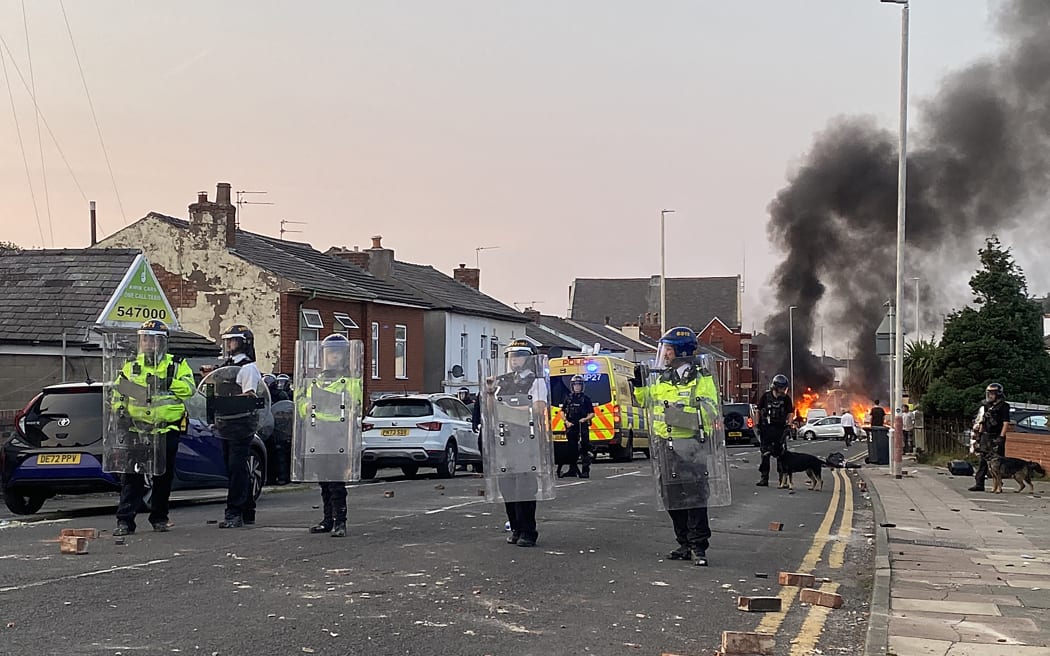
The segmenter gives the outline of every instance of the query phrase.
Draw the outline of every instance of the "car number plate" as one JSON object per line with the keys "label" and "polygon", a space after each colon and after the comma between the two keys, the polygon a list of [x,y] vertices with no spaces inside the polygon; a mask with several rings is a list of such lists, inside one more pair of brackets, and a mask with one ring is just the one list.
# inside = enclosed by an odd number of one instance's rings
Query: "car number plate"
{"label": "car number plate", "polygon": [[78,465],[81,461],[81,454],[78,453],[74,454],[39,454],[37,457],[37,465]]}
{"label": "car number plate", "polygon": [[736,432],[729,432],[728,435],[730,437],[742,437],[742,432],[738,431],[734,431]]}
{"label": "car number plate", "polygon": [[407,436],[409,432],[408,429],[381,429],[381,436],[390,437],[402,437]]}

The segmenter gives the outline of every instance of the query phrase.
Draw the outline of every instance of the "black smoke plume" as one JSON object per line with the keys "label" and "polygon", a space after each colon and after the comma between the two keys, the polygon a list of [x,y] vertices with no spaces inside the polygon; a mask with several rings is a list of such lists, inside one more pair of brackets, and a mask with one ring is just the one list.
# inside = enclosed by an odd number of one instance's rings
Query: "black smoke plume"
{"label": "black smoke plume", "polygon": [[[1037,203],[1045,203],[1050,171],[1050,1],[1012,0],[1001,5],[996,24],[1006,46],[1002,52],[947,77],[935,97],[922,103],[917,130],[910,131],[907,171],[906,276],[922,277],[923,296],[933,298],[942,282],[971,269],[976,246],[987,234],[1013,229]],[[771,340],[785,356],[781,369],[786,372],[789,336],[788,307],[794,304],[795,387],[821,389],[832,381],[832,372],[809,354],[818,320],[831,335],[852,341],[851,380],[845,383],[855,391],[877,396],[888,387],[888,369],[875,354],[875,332],[886,311],[884,303],[893,298],[895,281],[898,153],[896,128],[886,130],[867,118],[835,118],[819,136],[801,166],[769,206],[768,236],[786,255],[772,275],[779,309],[765,321]],[[952,307],[946,298],[941,307]]]}

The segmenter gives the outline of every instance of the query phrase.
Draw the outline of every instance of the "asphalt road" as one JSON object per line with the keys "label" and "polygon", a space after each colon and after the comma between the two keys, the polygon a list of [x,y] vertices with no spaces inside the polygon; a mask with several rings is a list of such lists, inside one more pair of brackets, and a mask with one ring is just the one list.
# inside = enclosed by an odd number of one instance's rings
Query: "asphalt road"
{"label": "asphalt road", "polygon": [[[5,654],[446,654],[451,655],[708,654],[719,648],[722,630],[764,630],[777,634],[777,654],[844,653],[863,644],[872,568],[870,505],[846,472],[825,470],[823,492],[808,491],[796,475],[796,491],[756,487],[757,451],[747,447],[731,449],[734,501],[732,507],[711,509],[713,536],[707,569],[662,558],[675,545],[667,513],[656,511],[649,461],[595,464],[591,480],[561,479],[557,500],[539,504],[540,543],[532,550],[505,544],[504,509],[477,496],[483,481],[465,472],[452,479],[390,477],[350,487],[350,537],[309,536],[304,528],[320,518],[318,488],[301,485],[268,490],[260,500],[257,526],[240,530],[218,530],[213,521],[222,519],[222,502],[177,503],[170,533],[139,532],[118,546],[110,535],[116,496],[53,500],[31,521],[0,514],[0,653]],[[800,604],[793,592],[776,584],[778,571],[812,571],[846,598],[846,607],[834,611]],[[55,538],[63,527],[95,527],[106,530],[85,556],[60,555]],[[739,612],[735,602],[740,595],[782,595],[785,612],[768,614]],[[843,448],[840,442],[792,443],[792,447],[822,456]],[[784,523],[783,531],[769,531],[771,521]],[[851,456],[867,448],[861,443],[847,453]]]}

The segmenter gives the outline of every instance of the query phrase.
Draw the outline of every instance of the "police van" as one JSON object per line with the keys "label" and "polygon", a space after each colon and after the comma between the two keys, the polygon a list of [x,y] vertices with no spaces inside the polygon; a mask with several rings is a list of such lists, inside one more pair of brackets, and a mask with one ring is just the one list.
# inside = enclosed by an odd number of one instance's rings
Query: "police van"
{"label": "police van", "polygon": [[595,454],[605,452],[616,462],[632,461],[634,451],[639,450],[650,457],[648,420],[643,406],[636,405],[633,391],[634,363],[615,357],[600,355],[583,355],[550,359],[548,364],[550,379],[551,403],[551,424],[555,442],[567,442],[565,419],[561,406],[565,403],[571,393],[570,381],[575,374],[584,379],[584,391],[595,405],[593,418],[590,423],[590,442]]}

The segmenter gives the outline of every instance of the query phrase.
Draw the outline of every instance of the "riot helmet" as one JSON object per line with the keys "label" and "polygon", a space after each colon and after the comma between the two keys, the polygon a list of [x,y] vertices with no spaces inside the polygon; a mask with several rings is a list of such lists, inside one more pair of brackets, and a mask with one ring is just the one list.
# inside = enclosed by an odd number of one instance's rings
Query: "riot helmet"
{"label": "riot helmet", "polygon": [[281,373],[276,376],[276,387],[279,389],[287,389],[290,385],[290,378],[287,374]]}
{"label": "riot helmet", "polygon": [[771,381],[771,389],[775,392],[786,393],[789,387],[789,379],[783,374],[776,374]]}
{"label": "riot helmet", "polygon": [[229,359],[238,354],[242,354],[248,357],[250,361],[255,361],[254,336],[251,330],[248,326],[241,324],[234,324],[220,336],[223,342],[224,355]]}
{"label": "riot helmet", "polygon": [[507,359],[508,372],[518,372],[527,368],[527,364],[530,358],[536,354],[531,344],[527,340],[521,339],[513,341],[505,350],[505,355]]}
{"label": "riot helmet", "polygon": [[578,374],[571,376],[570,383],[570,390],[574,393],[583,393],[585,385],[583,376]]}
{"label": "riot helmet", "polygon": [[341,334],[336,333],[328,336],[321,342],[322,358],[322,369],[327,372],[349,372],[349,350],[350,344],[348,338]]}
{"label": "riot helmet", "polygon": [[654,366],[658,369],[667,369],[676,358],[689,357],[694,355],[698,347],[698,342],[695,332],[688,327],[679,326],[670,329],[660,338]]}
{"label": "riot helmet", "polygon": [[993,404],[994,402],[1005,398],[1004,388],[1002,384],[996,382],[992,382],[986,388],[986,401]]}
{"label": "riot helmet", "polygon": [[276,377],[271,373],[267,373],[262,376],[262,380],[267,387],[274,387],[276,383]]}
{"label": "riot helmet", "polygon": [[457,391],[457,397],[461,402],[465,404],[469,403],[470,397],[470,392],[469,388],[465,387],[460,387]]}
{"label": "riot helmet", "polygon": [[138,353],[143,355],[147,364],[154,365],[162,361],[166,354],[169,335],[169,328],[163,321],[156,319],[151,319],[144,322],[137,331],[138,339]]}

